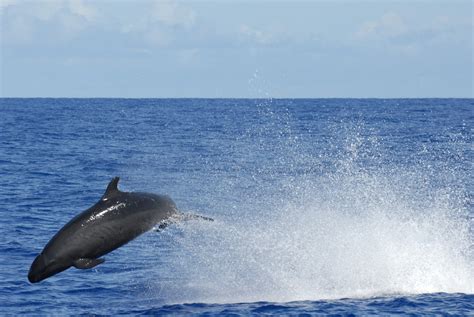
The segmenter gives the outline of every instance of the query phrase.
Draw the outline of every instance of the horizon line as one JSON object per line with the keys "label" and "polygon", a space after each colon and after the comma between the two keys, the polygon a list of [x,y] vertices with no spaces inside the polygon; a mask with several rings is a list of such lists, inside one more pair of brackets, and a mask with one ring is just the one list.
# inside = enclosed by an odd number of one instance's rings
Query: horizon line
{"label": "horizon line", "polygon": [[306,99],[386,99],[453,99],[474,99],[474,96],[468,97],[43,97],[26,97],[4,96],[0,96],[0,99],[139,99],[159,99],[168,100],[173,99],[177,100],[190,99],[215,100],[224,100],[228,99],[233,100],[275,100]]}

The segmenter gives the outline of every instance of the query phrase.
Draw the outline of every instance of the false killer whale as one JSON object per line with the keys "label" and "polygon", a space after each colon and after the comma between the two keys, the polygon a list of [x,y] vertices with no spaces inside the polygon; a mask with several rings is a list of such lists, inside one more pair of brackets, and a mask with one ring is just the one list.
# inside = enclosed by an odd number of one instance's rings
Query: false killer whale
{"label": "false killer whale", "polygon": [[180,220],[199,218],[207,220],[213,220],[206,217],[179,213],[175,204],[168,196],[137,192],[122,192],[118,188],[119,177],[115,177],[110,182],[104,194],[96,204],[75,217],[56,233],[33,262],[28,274],[28,278],[31,283],[36,283],[63,271],[73,266],[79,269],[87,269],[92,268],[104,262],[104,259],[100,257],[116,249],[132,240],[141,234],[157,226],[162,229],[170,223]]}

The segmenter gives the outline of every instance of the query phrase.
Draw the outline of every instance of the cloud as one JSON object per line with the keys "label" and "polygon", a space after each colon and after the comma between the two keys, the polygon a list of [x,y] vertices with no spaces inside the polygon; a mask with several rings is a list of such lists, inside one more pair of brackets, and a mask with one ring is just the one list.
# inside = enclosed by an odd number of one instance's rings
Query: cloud
{"label": "cloud", "polygon": [[97,18],[98,16],[97,10],[91,5],[83,0],[57,0],[39,1],[35,2],[31,1],[7,0],[0,0],[0,9],[3,14],[5,10],[14,9],[16,10],[11,14],[18,16],[22,16],[37,19],[41,21],[48,21],[58,17],[59,15],[68,14],[83,18],[86,20],[91,21]]}
{"label": "cloud", "polygon": [[20,0],[0,0],[0,14],[1,16],[4,12],[5,11],[12,7],[13,7],[21,3]]}
{"label": "cloud", "polygon": [[188,28],[192,27],[195,23],[196,19],[196,13],[190,8],[182,5],[175,1],[169,0],[155,0],[151,10],[151,16],[153,20],[164,25],[168,27],[183,27]]}
{"label": "cloud", "polygon": [[93,21],[94,20],[98,17],[98,13],[96,9],[92,6],[88,4],[81,0],[69,0],[69,8],[71,12],[75,15],[79,16],[89,21]]}
{"label": "cloud", "polygon": [[[0,0],[0,11],[2,23],[2,35],[0,39],[2,46],[9,48],[20,46],[58,47],[76,40],[81,41],[94,40],[102,36],[107,41],[111,38],[119,38],[133,43],[134,47],[157,48],[177,46],[181,48],[192,49],[197,42],[195,30],[197,15],[190,4],[171,0],[143,0],[137,6],[127,2],[110,3],[106,1],[88,0]],[[87,34],[91,36],[82,36]]]}
{"label": "cloud", "polygon": [[91,24],[96,22],[99,16],[98,11],[88,2],[81,0],[66,0],[28,1],[1,0],[0,5],[0,13],[2,17],[3,37],[6,42],[12,44],[28,44],[40,37],[41,30],[50,28],[54,30],[55,35],[70,37],[85,29]]}
{"label": "cloud", "polygon": [[[41,5],[36,5],[29,7],[32,9],[29,13],[30,17],[44,22],[50,21],[58,18],[63,12],[62,12],[64,5],[63,1],[59,1],[46,1],[41,3]],[[27,15],[29,14],[24,14]]]}
{"label": "cloud", "polygon": [[136,19],[132,21],[128,20],[122,22],[118,28],[122,34],[133,35],[138,37],[144,39],[147,44],[154,46],[164,47],[169,46],[174,43],[179,36],[183,36],[195,26],[196,20],[196,12],[189,7],[175,1],[167,0],[154,0],[146,2],[147,6],[143,6],[144,12],[140,19]]}
{"label": "cloud", "polygon": [[380,18],[373,20],[364,22],[355,32],[351,34],[355,44],[366,46],[371,49],[376,48],[381,48],[397,54],[412,56],[418,55],[423,52],[428,52],[435,47],[448,47],[454,44],[461,44],[465,42],[466,30],[473,27],[472,20],[466,21],[462,19],[454,19],[448,16],[434,16],[428,20],[420,21],[412,19],[411,21],[393,12],[383,14]]}
{"label": "cloud", "polygon": [[385,14],[377,20],[365,22],[355,33],[355,37],[359,39],[382,38],[388,38],[401,35],[407,32],[408,27],[404,19],[397,14],[392,12]]}
{"label": "cloud", "polygon": [[18,0],[4,0],[0,1],[0,13],[1,15],[2,11],[10,6],[14,5],[14,4],[18,3]]}

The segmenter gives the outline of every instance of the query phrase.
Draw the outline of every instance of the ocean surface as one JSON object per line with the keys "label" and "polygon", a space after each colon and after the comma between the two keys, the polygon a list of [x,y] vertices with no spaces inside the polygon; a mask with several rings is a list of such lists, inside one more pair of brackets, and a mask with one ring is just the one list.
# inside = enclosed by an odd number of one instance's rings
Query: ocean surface
{"label": "ocean surface", "polygon": [[[6,99],[0,100],[0,315],[115,315],[119,314],[234,315],[391,315],[474,315],[474,198],[473,165],[474,99],[64,99]],[[34,258],[57,231],[74,216],[97,202],[113,176],[121,176],[119,188],[126,191],[144,191],[170,195],[181,210],[213,217],[215,222],[190,221],[173,225],[160,232],[151,231],[105,256],[106,262],[90,270],[69,269],[37,284],[28,283],[27,273]]]}

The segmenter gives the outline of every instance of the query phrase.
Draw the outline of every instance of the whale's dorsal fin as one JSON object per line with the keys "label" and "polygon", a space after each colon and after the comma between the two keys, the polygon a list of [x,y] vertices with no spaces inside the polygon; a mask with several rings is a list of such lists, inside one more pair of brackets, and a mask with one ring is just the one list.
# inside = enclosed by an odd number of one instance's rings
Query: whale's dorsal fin
{"label": "whale's dorsal fin", "polygon": [[110,197],[120,192],[118,189],[118,183],[120,178],[118,177],[114,177],[110,182],[103,196],[102,195],[102,200],[106,200]]}

